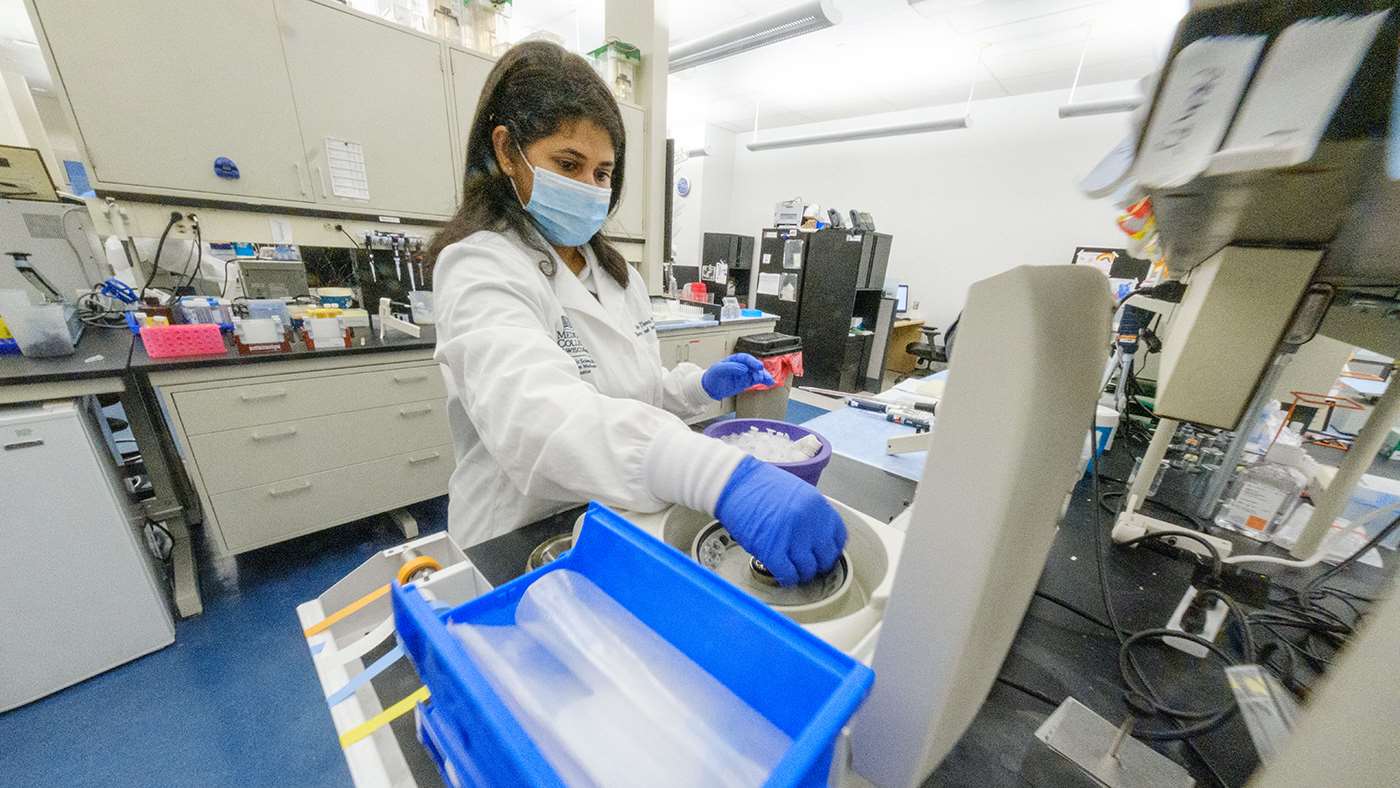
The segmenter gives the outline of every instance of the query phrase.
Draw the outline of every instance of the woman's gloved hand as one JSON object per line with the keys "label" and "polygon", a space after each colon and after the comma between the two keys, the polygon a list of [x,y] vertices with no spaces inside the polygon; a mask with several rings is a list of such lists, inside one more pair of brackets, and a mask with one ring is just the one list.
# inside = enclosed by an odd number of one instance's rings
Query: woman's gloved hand
{"label": "woman's gloved hand", "polygon": [[738,543],[760,560],[781,584],[787,586],[809,581],[835,564],[846,542],[846,529],[839,515],[815,487],[787,472],[750,456],[743,459],[730,477],[718,501],[716,516]]}
{"label": "woman's gloved hand", "polygon": [[773,385],[775,381],[758,359],[748,354],[740,353],[732,355],[708,368],[702,375],[701,382],[704,391],[713,399],[717,401],[739,394],[756,385]]}

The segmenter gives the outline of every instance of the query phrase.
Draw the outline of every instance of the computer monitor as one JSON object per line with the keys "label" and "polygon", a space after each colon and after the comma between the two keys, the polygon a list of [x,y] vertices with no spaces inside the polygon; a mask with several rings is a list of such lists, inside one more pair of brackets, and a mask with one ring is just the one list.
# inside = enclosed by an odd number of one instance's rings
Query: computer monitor
{"label": "computer monitor", "polygon": [[896,311],[899,314],[904,314],[908,312],[908,306],[909,286],[906,284],[897,284]]}

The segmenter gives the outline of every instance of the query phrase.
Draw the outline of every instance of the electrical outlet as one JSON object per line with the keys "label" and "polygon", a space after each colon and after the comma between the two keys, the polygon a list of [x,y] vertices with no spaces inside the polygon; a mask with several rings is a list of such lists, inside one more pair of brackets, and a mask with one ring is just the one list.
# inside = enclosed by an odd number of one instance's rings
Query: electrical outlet
{"label": "electrical outlet", "polygon": [[[1165,628],[1197,635],[1208,641],[1214,642],[1220,633],[1229,610],[1223,602],[1217,600],[1204,611],[1204,619],[1189,628],[1183,625],[1183,620],[1199,592],[1195,586],[1189,586]],[[1193,641],[1167,636],[1161,638],[1163,643],[1198,658],[1205,658],[1210,651],[1204,646]]]}

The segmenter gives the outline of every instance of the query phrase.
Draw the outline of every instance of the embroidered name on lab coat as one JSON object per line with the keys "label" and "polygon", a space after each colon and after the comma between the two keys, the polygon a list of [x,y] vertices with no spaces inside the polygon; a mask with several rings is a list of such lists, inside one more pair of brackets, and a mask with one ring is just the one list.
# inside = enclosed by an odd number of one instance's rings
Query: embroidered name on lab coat
{"label": "embroidered name on lab coat", "polygon": [[558,346],[571,356],[575,362],[581,376],[586,375],[596,368],[596,362],[575,331],[570,320],[567,316],[561,316],[561,328],[556,332]]}
{"label": "embroidered name on lab coat", "polygon": [[654,319],[648,318],[637,323],[634,330],[635,336],[641,337],[654,331],[655,325]]}

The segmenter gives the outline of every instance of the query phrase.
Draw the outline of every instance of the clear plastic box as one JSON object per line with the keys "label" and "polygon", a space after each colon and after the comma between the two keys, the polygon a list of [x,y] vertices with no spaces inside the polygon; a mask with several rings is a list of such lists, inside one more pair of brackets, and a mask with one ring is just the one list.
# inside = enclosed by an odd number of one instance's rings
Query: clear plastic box
{"label": "clear plastic box", "polygon": [[635,46],[617,40],[613,40],[589,53],[589,58],[595,69],[608,85],[617,99],[621,101],[635,102],[641,68],[640,52]]}
{"label": "clear plastic box", "polygon": [[75,350],[74,334],[71,308],[61,304],[32,305],[21,291],[9,291],[6,297],[0,301],[0,312],[21,353],[29,357],[53,357],[71,355]]}

